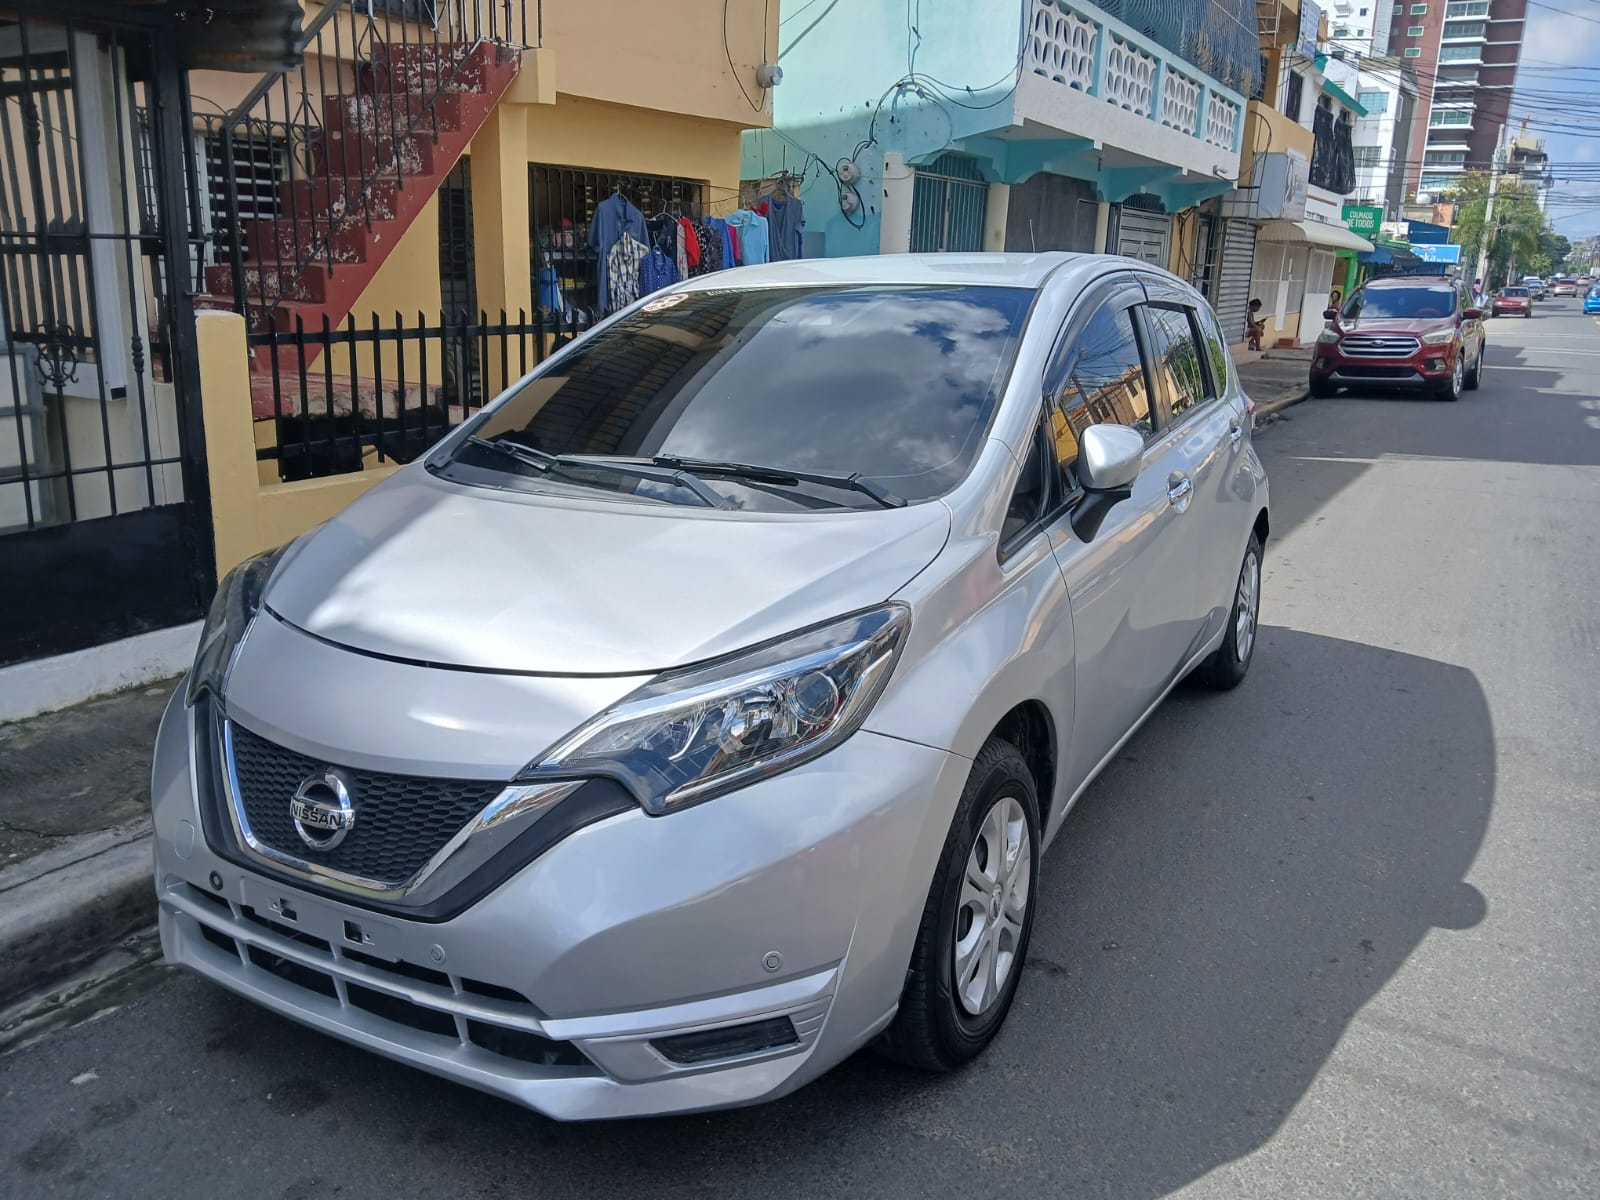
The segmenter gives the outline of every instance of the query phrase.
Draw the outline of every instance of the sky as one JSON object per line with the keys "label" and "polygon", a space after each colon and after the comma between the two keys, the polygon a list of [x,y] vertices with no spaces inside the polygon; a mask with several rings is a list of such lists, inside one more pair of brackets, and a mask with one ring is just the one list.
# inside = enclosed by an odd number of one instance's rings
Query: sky
{"label": "sky", "polygon": [[1558,232],[1572,239],[1600,234],[1600,122],[1592,115],[1600,110],[1600,0],[1530,0],[1509,133],[1516,134],[1523,116],[1530,118],[1528,134],[1544,139],[1555,179],[1547,212]]}

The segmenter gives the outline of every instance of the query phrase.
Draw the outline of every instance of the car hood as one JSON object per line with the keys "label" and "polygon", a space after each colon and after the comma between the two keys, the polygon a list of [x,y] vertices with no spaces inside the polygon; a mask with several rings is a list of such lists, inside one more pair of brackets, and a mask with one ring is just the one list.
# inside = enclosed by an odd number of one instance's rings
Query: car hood
{"label": "car hood", "polygon": [[1453,327],[1449,319],[1433,318],[1410,319],[1392,318],[1359,318],[1352,320],[1341,320],[1338,327],[1341,334],[1347,335],[1358,334],[1368,336],[1401,336],[1406,335],[1420,337],[1424,334]]}
{"label": "car hood", "polygon": [[440,480],[415,467],[388,480],[295,545],[270,582],[263,601],[278,617],[322,639],[363,652],[440,665],[512,672],[584,675],[647,673],[711,658],[887,600],[934,559],[948,538],[951,517],[945,504],[931,501],[892,510],[843,510],[798,514],[738,513],[468,487]]}

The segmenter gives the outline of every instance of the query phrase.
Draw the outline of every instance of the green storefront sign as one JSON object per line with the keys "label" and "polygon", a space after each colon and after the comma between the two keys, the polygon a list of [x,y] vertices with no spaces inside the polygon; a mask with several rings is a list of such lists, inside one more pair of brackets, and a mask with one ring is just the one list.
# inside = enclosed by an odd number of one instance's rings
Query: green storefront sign
{"label": "green storefront sign", "polygon": [[1377,206],[1345,205],[1342,210],[1342,214],[1348,228],[1353,232],[1364,237],[1373,238],[1379,233],[1383,209]]}

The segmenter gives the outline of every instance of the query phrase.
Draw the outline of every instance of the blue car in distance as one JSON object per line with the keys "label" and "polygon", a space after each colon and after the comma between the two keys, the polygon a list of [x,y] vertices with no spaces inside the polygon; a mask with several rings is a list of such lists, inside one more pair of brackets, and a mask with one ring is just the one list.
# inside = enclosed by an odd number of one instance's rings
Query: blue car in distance
{"label": "blue car in distance", "polygon": [[1583,304],[1583,310],[1585,314],[1600,314],[1600,284],[1589,289],[1585,296]]}

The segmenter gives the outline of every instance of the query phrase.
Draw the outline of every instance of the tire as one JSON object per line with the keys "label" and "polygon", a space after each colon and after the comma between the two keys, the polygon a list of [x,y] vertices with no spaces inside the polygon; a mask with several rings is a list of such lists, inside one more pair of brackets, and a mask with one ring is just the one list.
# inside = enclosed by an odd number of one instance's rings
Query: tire
{"label": "tire", "polygon": [[1338,388],[1330,382],[1313,379],[1309,381],[1308,388],[1310,396],[1317,399],[1324,399],[1334,397]]}
{"label": "tire", "polygon": [[[1021,753],[1009,743],[992,737],[978,754],[955,812],[925,905],[897,1015],[874,1046],[884,1056],[926,1071],[952,1071],[977,1057],[995,1037],[1009,1010],[1021,975],[1034,916],[1039,847],[1039,809],[1035,781]],[[983,975],[987,964],[1000,964],[1005,976],[986,991],[988,980],[975,977],[964,995],[958,981],[958,963],[973,963]],[[968,877],[984,877],[983,864],[990,864],[997,878],[983,885],[992,899],[983,906],[984,891],[968,884]],[[1015,865],[990,850],[997,839],[1010,845]],[[963,942],[977,932],[977,940],[960,960],[957,956]],[[1013,900],[1022,893],[1021,921],[1016,920]],[[996,920],[995,912],[1008,913],[1007,920]],[[1010,963],[1001,962],[1008,944]]]}
{"label": "tire", "polygon": [[1463,389],[1465,372],[1464,365],[1465,352],[1464,347],[1457,354],[1455,365],[1448,380],[1438,385],[1436,389],[1436,395],[1439,399],[1449,401],[1459,401]]}
{"label": "tire", "polygon": [[1481,386],[1484,365],[1483,360],[1485,348],[1481,347],[1479,353],[1474,361],[1472,368],[1467,374],[1464,381],[1465,390],[1476,390]]}
{"label": "tire", "polygon": [[[1249,670],[1257,640],[1261,584],[1262,543],[1256,534],[1252,533],[1237,577],[1225,633],[1221,645],[1196,668],[1194,676],[1199,682],[1218,690],[1230,690],[1243,681]],[[1242,612],[1248,607],[1248,621],[1241,621]]]}

